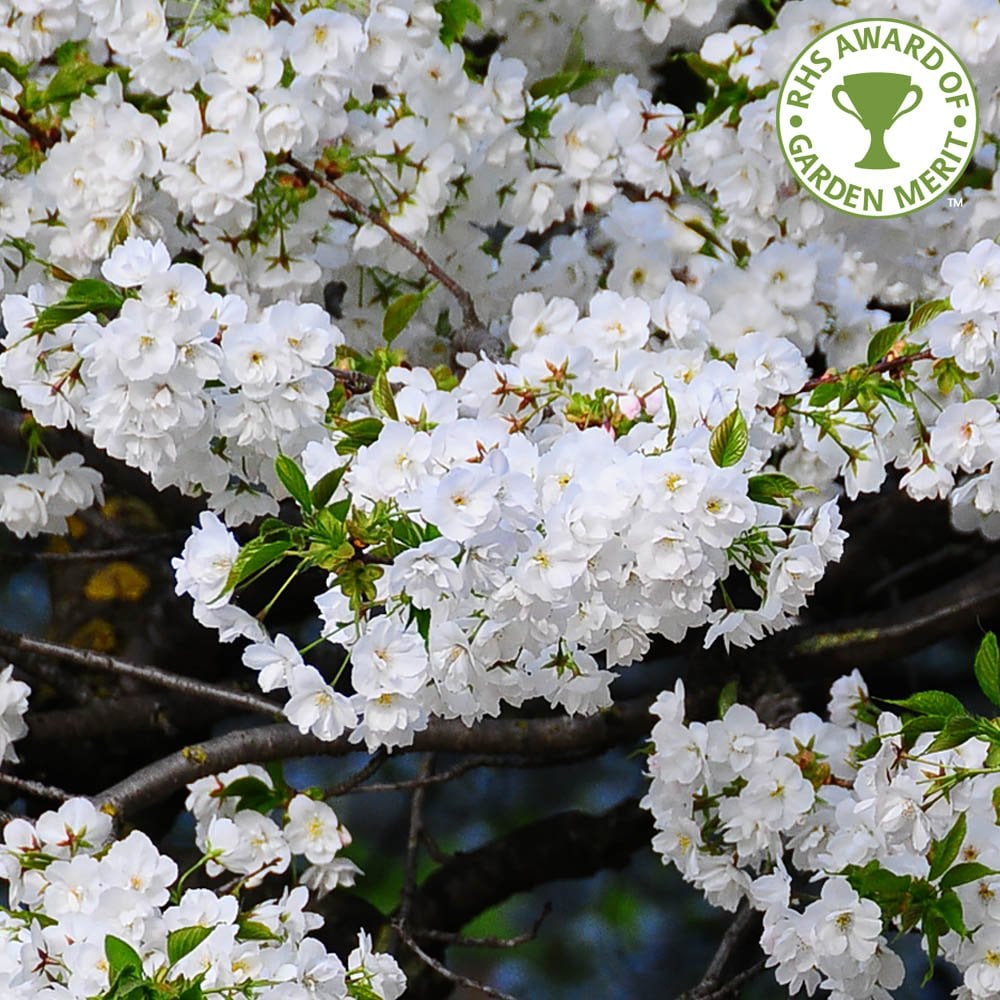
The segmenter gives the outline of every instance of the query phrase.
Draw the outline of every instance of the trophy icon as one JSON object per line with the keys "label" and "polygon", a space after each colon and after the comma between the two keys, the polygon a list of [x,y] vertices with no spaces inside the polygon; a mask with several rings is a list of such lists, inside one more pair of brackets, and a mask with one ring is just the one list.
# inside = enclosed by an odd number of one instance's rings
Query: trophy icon
{"label": "trophy icon", "polygon": [[[844,84],[833,87],[832,101],[841,110],[855,118],[870,134],[870,145],[865,155],[854,166],[871,169],[888,169],[900,166],[889,154],[884,143],[885,133],[898,119],[918,106],[922,98],[922,91],[907,75],[894,73],[868,72],[844,76]],[[902,107],[911,93],[917,98],[908,106]],[[853,107],[842,103],[842,95],[846,95]]]}

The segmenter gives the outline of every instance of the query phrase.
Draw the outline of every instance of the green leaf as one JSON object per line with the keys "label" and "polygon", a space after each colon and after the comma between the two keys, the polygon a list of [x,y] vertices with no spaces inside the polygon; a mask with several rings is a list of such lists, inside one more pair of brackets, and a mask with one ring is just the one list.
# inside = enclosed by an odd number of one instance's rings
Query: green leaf
{"label": "green leaf", "polygon": [[986,633],[981,642],[975,658],[974,667],[975,675],[981,689],[988,699],[995,705],[1000,706],[1000,653],[995,633],[991,631]]}
{"label": "green leaf", "polygon": [[779,498],[791,498],[800,488],[797,482],[789,476],[777,473],[766,473],[749,477],[748,483],[748,494],[750,499],[759,503],[780,506],[777,502]]}
{"label": "green leaf", "polygon": [[925,754],[953,748],[960,745],[978,734],[980,730],[980,722],[971,716],[957,715],[948,719],[944,728],[924,751]]}
{"label": "green leaf", "polygon": [[57,50],[57,57],[60,67],[47,85],[42,99],[45,104],[64,101],[72,101],[95,84],[103,82],[111,71],[110,67],[96,65],[89,60],[84,43],[69,43],[77,47],[69,51],[66,46],[59,47],[65,52],[61,60]]}
{"label": "green leaf", "polygon": [[321,509],[327,505],[337,489],[347,469],[346,465],[329,471],[321,478],[312,489],[311,496],[314,508]]}
{"label": "green leaf", "polygon": [[882,739],[878,736],[873,736],[853,749],[852,756],[855,761],[864,761],[873,758],[882,745]]}
{"label": "green leaf", "polygon": [[711,435],[709,445],[709,451],[716,464],[721,467],[729,467],[735,465],[745,454],[748,444],[748,430],[741,411],[737,407],[715,427]]}
{"label": "green leaf", "polygon": [[32,326],[34,333],[39,334],[52,331],[64,324],[72,321],[87,313],[106,315],[117,314],[125,299],[118,291],[101,281],[94,279],[82,279],[73,282],[62,300],[43,309]]}
{"label": "green leaf", "polygon": [[822,408],[834,400],[839,398],[841,394],[841,384],[837,381],[828,381],[820,383],[812,392],[809,401],[809,405],[814,408]]}
{"label": "green leaf", "polygon": [[196,948],[212,933],[215,927],[195,925],[175,930],[168,933],[167,938],[167,955],[169,965],[174,965]]}
{"label": "green leaf", "polygon": [[344,440],[338,442],[336,449],[339,454],[349,454],[357,451],[362,447],[374,443],[378,438],[383,428],[383,424],[379,419],[372,417],[366,417],[341,424],[338,428],[344,436]]}
{"label": "green leaf", "polygon": [[869,343],[867,353],[867,361],[869,365],[873,365],[881,361],[899,339],[905,328],[905,323],[898,322],[889,325],[876,332]]}
{"label": "green leaf", "polygon": [[909,318],[909,327],[911,331],[916,331],[941,314],[952,307],[948,298],[927,301],[914,309]]}
{"label": "green leaf", "polygon": [[958,854],[966,835],[967,825],[965,813],[960,813],[954,824],[945,836],[939,840],[933,841],[929,854],[930,862],[928,877],[933,882],[950,868]]}
{"label": "green leaf", "polygon": [[312,497],[306,479],[302,471],[292,459],[284,455],[279,455],[275,461],[275,471],[282,484],[303,511],[308,513],[312,511]]}
{"label": "green leaf", "polygon": [[609,72],[604,68],[593,66],[584,66],[579,68],[563,70],[534,82],[529,89],[530,96],[537,100],[551,98],[570,93],[606,76]]}
{"label": "green leaf", "polygon": [[237,798],[237,811],[250,810],[265,814],[281,805],[283,797],[281,793],[272,788],[260,779],[248,776],[234,780],[218,793],[218,796],[226,798],[233,797]]}
{"label": "green leaf", "polygon": [[382,336],[386,343],[391,345],[396,338],[406,327],[416,314],[422,304],[437,285],[433,282],[419,292],[407,293],[394,300],[387,308],[383,319]]}
{"label": "green leaf", "polygon": [[434,7],[442,20],[439,36],[443,43],[450,46],[454,42],[460,40],[464,33],[466,24],[470,22],[476,25],[481,24],[481,13],[475,0],[438,0]]}
{"label": "green leaf", "polygon": [[142,973],[142,961],[137,952],[126,942],[112,935],[106,935],[104,949],[108,964],[109,980],[113,980],[127,969],[133,970],[140,977]]}
{"label": "green leaf", "polygon": [[878,379],[874,381],[873,389],[881,397],[890,399],[903,405],[907,404],[907,397],[902,387],[896,382],[889,379]]}
{"label": "green leaf", "polygon": [[19,82],[23,84],[30,72],[30,68],[19,63],[7,52],[0,52],[0,69],[5,70]]}
{"label": "green leaf", "polygon": [[240,940],[248,941],[253,940],[261,941],[272,940],[276,941],[281,940],[280,936],[276,934],[266,925],[260,922],[244,918],[239,918],[237,936]]}
{"label": "green leaf", "polygon": [[935,715],[949,717],[967,714],[964,706],[961,701],[952,695],[942,691],[930,690],[916,693],[908,698],[900,700],[892,699],[884,699],[886,703],[922,715]]}
{"label": "green leaf", "polygon": [[934,912],[942,919],[949,929],[959,934],[963,937],[967,937],[969,932],[964,922],[961,902],[958,896],[951,889],[942,892],[940,897],[932,906]]}
{"label": "green leaf", "polygon": [[996,870],[978,862],[964,862],[953,866],[943,876],[940,883],[941,889],[950,889],[990,876],[998,874]]}
{"label": "green leaf", "polygon": [[391,387],[385,372],[383,370],[376,378],[371,391],[374,404],[379,411],[388,418],[395,421],[399,419],[398,413]]}
{"label": "green leaf", "polygon": [[223,594],[227,592],[266,567],[282,559],[293,543],[291,537],[267,542],[262,536],[252,540],[242,547],[230,571]]}
{"label": "green leaf", "polygon": [[738,689],[738,681],[735,678],[727,683],[721,690],[718,697],[717,708],[718,717],[721,719],[727,711],[736,701]]}

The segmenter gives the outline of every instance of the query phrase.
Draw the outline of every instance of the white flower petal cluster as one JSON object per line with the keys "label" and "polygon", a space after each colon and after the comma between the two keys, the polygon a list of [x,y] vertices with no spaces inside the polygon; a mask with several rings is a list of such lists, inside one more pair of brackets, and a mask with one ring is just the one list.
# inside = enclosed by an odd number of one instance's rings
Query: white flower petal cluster
{"label": "white flower petal cluster", "polygon": [[239,795],[225,793],[228,786],[250,779],[257,782],[268,792],[274,792],[273,778],[260,765],[239,765],[229,771],[199,779],[188,786],[187,808],[195,818],[195,839],[197,846],[209,856],[208,870],[211,875],[227,871],[243,876],[245,886],[259,885],[268,875],[285,873],[293,855],[303,857],[308,863],[301,880],[320,897],[340,885],[351,886],[361,871],[350,859],[337,856],[340,850],[351,843],[351,835],[328,804],[303,794],[295,794],[284,810],[284,826],[279,826],[271,816],[251,808],[241,809]]}
{"label": "white flower petal cluster", "polygon": [[31,692],[30,685],[13,678],[14,665],[8,665],[0,674],[0,766],[6,761],[16,762],[18,758],[13,746],[14,742],[27,734],[28,726],[23,717],[28,709],[28,698]]}
{"label": "white flower petal cluster", "polygon": [[[975,736],[941,751],[930,746],[938,732],[921,732],[904,751],[899,716],[883,712],[873,725],[859,719],[875,719],[864,680],[856,670],[832,685],[828,722],[811,713],[799,714],[784,727],[766,728],[750,708],[736,703],[719,719],[705,723],[684,721],[684,682],[661,694],[654,705],[653,751],[647,762],[652,783],[642,805],[652,812],[656,826],[653,848],[715,905],[733,911],[744,901],[763,913],[762,947],[777,980],[793,995],[804,989],[810,997],[819,988],[842,1000],[889,997],[904,979],[903,963],[886,941],[899,913],[883,913],[878,896],[865,897],[851,880],[873,864],[889,877],[912,877],[953,896],[968,935],[945,928],[940,939],[941,954],[964,974],[965,998],[987,998],[995,993],[996,920],[1000,910],[994,903],[1000,884],[994,796],[1000,775],[983,766],[990,745]],[[948,883],[947,866],[932,871],[934,852],[958,822],[963,832],[951,858],[961,876]],[[970,775],[947,795],[930,794],[929,779],[954,772]],[[859,765],[853,751],[873,739],[878,749]]]}
{"label": "white flower petal cluster", "polygon": [[[86,799],[73,799],[34,822],[16,818],[5,825],[0,853],[0,878],[6,883],[9,903],[0,916],[0,993],[11,998],[43,997],[82,1000],[106,993],[112,985],[109,940],[135,955],[136,974],[167,984],[199,982],[204,993],[252,993],[263,1000],[347,1000],[356,985],[366,987],[365,996],[396,1000],[405,989],[405,978],[392,957],[372,951],[370,939],[363,931],[346,965],[308,934],[322,924],[322,917],[305,909],[310,894],[304,885],[285,890],[282,896],[241,912],[237,897],[206,888],[182,889],[175,861],[160,853],[145,834],[135,830],[122,840],[112,840],[111,819]],[[310,854],[324,858],[337,849],[323,813],[297,808],[289,828]],[[260,827],[250,826],[243,835],[261,845]],[[248,811],[237,814],[265,820],[261,814]],[[206,802],[193,792],[198,809]]]}

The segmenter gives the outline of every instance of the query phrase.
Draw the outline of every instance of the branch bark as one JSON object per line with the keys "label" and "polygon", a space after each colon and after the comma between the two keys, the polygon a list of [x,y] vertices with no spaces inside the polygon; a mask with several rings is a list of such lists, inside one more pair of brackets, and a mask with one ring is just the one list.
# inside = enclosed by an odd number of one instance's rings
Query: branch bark
{"label": "branch bark", "polygon": [[946,636],[975,625],[980,618],[989,619],[1000,613],[1000,556],[996,556],[972,572],[892,608],[808,629],[799,629],[760,645],[751,655],[791,661],[808,671],[819,669],[824,678],[834,671],[883,663],[924,647]]}
{"label": "branch bark", "polygon": [[[596,753],[639,738],[650,730],[652,722],[649,712],[652,695],[625,701],[598,715],[578,718],[514,719],[485,720],[471,729],[459,720],[434,720],[425,731],[416,734],[413,744],[401,752],[422,752],[433,751],[523,756],[538,755],[556,757],[587,752]],[[279,724],[235,731],[183,749],[142,768],[96,796],[97,803],[120,818],[128,817],[162,800],[199,777],[229,769],[239,764],[313,755],[342,756],[358,749],[345,737],[326,743],[287,724]]]}
{"label": "branch bark", "polygon": [[271,715],[280,714],[281,707],[267,699],[253,694],[228,689],[149,666],[141,666],[107,655],[35,639],[0,627],[0,646],[14,651],[34,654],[96,670],[111,672],[155,686],[171,690],[186,696],[206,700],[251,712]]}

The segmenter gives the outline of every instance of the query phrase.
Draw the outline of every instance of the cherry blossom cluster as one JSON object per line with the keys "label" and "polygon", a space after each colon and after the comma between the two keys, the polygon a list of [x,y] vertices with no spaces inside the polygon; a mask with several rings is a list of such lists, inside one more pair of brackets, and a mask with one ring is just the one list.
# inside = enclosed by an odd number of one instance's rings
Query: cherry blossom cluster
{"label": "cherry blossom cluster", "polygon": [[[788,0],[770,28],[721,27],[732,6],[711,1],[599,0],[582,15],[576,2],[373,0],[352,4],[37,0],[6,6],[0,22],[0,232],[5,288],[0,377],[39,427],[74,428],[160,486],[204,498],[207,508],[174,566],[197,619],[242,650],[263,691],[287,690],[286,715],[301,731],[388,748],[408,743],[433,715],[474,721],[537,697],[574,714],[608,707],[616,670],[643,657],[654,635],[745,645],[792,624],[845,540],[838,505],[895,478],[914,499],[949,499],[956,526],[1000,538],[997,327],[1000,305],[996,145],[1000,8],[985,0],[954,6],[899,0],[893,14],[937,31],[970,67],[980,96],[982,139],[962,213],[935,207],[897,220],[845,221],[797,188],[783,161],[774,130],[775,89],[790,61],[819,30],[886,10],[872,0]],[[656,844],[715,902],[731,907],[748,894],[765,913],[764,945],[782,983],[854,998],[893,988],[900,968],[884,943],[890,920],[857,871],[873,861],[931,885],[929,852],[964,815],[970,832],[983,817],[959,797],[920,809],[913,760],[882,750],[855,771],[848,751],[872,735],[842,704],[857,697],[857,679],[837,687],[830,723],[807,716],[768,732],[740,705],[706,726],[684,725],[681,690],[660,698],[650,802],[662,827]],[[228,896],[172,901],[173,869],[147,842],[108,846],[104,821],[81,811],[8,837],[12,897],[56,922],[8,915],[6,974],[23,995],[85,996],[108,987],[108,973],[191,975],[207,936],[172,968],[169,934],[196,925],[225,940],[236,966],[279,998],[344,995],[358,967],[389,997],[398,981],[363,942],[347,973],[307,936],[309,920],[281,916],[277,940],[243,940]],[[290,797],[280,826],[266,810],[235,808],[239,795],[284,797],[270,772],[247,768],[192,785],[190,803],[206,865],[252,883],[304,855],[307,885],[322,893],[356,874],[338,852],[350,838],[329,806],[304,794]],[[49,459],[40,433],[25,473],[0,476],[0,520],[18,536],[64,530],[68,515],[101,499],[101,478],[75,455]],[[319,638],[347,651],[341,678],[323,675],[289,637],[267,631],[267,608],[246,607],[243,585],[265,573],[279,581],[312,566],[328,573],[317,604]],[[651,74],[614,72],[638,35],[688,45],[711,84],[709,100],[690,114],[653,98]],[[950,926],[935,939],[981,997],[998,962],[982,893],[956,885],[972,938]],[[25,691],[5,673],[0,681],[2,754],[21,733]],[[453,350],[477,324],[509,348],[499,356]],[[788,850],[797,869],[826,877],[817,899],[782,872]],[[898,720],[884,715],[877,732],[888,749]],[[929,755],[947,770],[969,746]],[[229,529],[253,522],[242,546]]]}
{"label": "cherry blossom cluster", "polygon": [[[394,1000],[404,992],[405,979],[392,957],[372,951],[370,938],[363,931],[345,964],[309,934],[322,924],[322,917],[305,909],[309,892],[303,885],[285,890],[281,897],[242,910],[238,895],[204,888],[185,888],[174,860],[160,853],[145,834],[135,830],[119,841],[112,838],[112,820],[86,799],[73,799],[34,822],[18,818],[5,825],[0,853],[0,877],[7,886],[8,905],[0,913],[0,988],[6,998],[66,1000],[133,995],[146,983],[156,983],[157,995],[166,997],[253,996],[266,1000],[345,1000],[349,997]],[[227,857],[222,846],[208,851],[209,865]],[[258,831],[245,834],[257,842]]]}
{"label": "cherry blossom cluster", "polygon": [[1000,860],[995,837],[1000,776],[996,761],[996,733],[965,714],[959,702],[940,692],[928,692],[897,703],[914,713],[905,724],[899,714],[876,711],[861,675],[856,671],[833,684],[827,721],[812,713],[799,714],[785,726],[767,728],[750,707],[734,703],[716,721],[685,723],[684,683],[660,695],[651,711],[657,716],[649,765],[651,785],[643,804],[655,818],[654,849],[715,905],[734,912],[742,902],[763,913],[761,944],[776,978],[793,995],[822,989],[841,1000],[886,997],[904,981],[904,966],[887,941],[895,931],[918,930],[932,965],[938,955],[953,963],[965,977],[959,995],[967,1000],[994,996],[1000,985],[997,956],[1000,952]]}
{"label": "cherry blossom cluster", "polygon": [[298,880],[313,891],[314,896],[323,896],[339,885],[352,885],[360,870],[349,858],[337,857],[339,851],[351,843],[351,835],[330,806],[320,799],[299,793],[291,793],[283,812],[284,823],[281,827],[268,814],[268,807],[280,798],[273,775],[259,765],[241,765],[226,772],[200,779],[190,785],[186,808],[195,817],[195,842],[208,858],[207,871],[211,876],[227,871],[240,875],[245,886],[253,887],[270,875],[285,873],[293,855],[304,857],[308,864]]}

